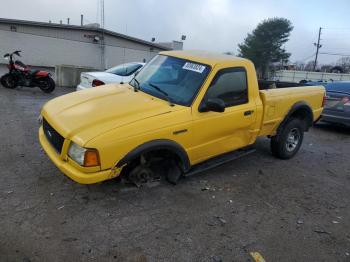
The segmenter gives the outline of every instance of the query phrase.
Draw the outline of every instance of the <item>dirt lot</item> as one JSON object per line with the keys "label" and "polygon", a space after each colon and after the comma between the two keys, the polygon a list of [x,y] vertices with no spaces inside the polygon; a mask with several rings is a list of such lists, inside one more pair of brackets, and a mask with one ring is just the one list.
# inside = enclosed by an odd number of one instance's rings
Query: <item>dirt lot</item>
{"label": "dirt lot", "polygon": [[258,252],[268,261],[350,261],[350,130],[323,125],[315,127],[306,135],[301,151],[296,157],[288,161],[277,160],[270,155],[268,139],[262,139],[257,142],[255,153],[205,173],[181,180],[177,186],[166,184],[138,189],[122,185],[112,181],[90,186],[80,185],[66,178],[49,160],[40,148],[37,136],[39,111],[44,102],[72,90],[60,88],[51,95],[44,94],[38,89],[28,89],[8,90],[0,87],[0,230],[0,261],[253,261],[250,252]]}

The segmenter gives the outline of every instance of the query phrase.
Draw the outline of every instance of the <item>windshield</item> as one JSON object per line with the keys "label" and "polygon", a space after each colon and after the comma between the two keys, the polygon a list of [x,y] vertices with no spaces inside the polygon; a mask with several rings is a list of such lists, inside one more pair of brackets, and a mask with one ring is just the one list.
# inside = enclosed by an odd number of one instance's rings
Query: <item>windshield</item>
{"label": "windshield", "polygon": [[167,99],[173,103],[174,103],[186,106],[190,106],[199,89],[206,78],[210,70],[209,66],[202,64],[182,59],[162,55],[158,55],[150,61],[130,83],[131,85],[140,90],[160,98],[164,100]]}
{"label": "windshield", "polygon": [[142,64],[130,63],[128,64],[123,64],[109,69],[104,72],[106,72],[114,74],[121,76],[129,76],[135,72],[140,68],[142,67]]}

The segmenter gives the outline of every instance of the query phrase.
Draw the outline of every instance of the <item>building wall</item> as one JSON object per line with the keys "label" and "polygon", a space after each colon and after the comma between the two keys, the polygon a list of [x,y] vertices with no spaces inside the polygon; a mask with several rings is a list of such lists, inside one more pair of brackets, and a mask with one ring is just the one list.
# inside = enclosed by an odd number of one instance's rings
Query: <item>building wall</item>
{"label": "building wall", "polygon": [[[82,30],[76,29],[54,28],[43,27],[31,25],[15,25],[15,31],[11,31],[11,24],[4,23],[0,25],[0,50],[4,53],[16,50],[22,50],[22,56],[21,61],[29,65],[41,67],[54,67],[58,65],[69,65],[101,69],[101,47],[99,43],[93,43],[93,36],[97,35],[101,38],[103,37],[95,31]],[[121,37],[105,34],[105,63],[107,68],[126,62],[149,60],[161,50],[148,45],[129,40]],[[0,64],[7,63],[1,57]]]}
{"label": "building wall", "polygon": [[160,42],[156,43],[166,47],[170,49],[177,50],[183,50],[183,42],[179,41],[174,41],[170,42]]}
{"label": "building wall", "polygon": [[34,35],[15,32],[3,31],[0,30],[0,49],[3,52],[11,52],[15,50],[22,50],[21,58],[16,58],[27,64],[37,66],[56,67],[54,66],[63,64],[67,65],[84,66],[99,68],[100,66],[100,47],[90,43],[74,41],[63,39],[49,37]]}

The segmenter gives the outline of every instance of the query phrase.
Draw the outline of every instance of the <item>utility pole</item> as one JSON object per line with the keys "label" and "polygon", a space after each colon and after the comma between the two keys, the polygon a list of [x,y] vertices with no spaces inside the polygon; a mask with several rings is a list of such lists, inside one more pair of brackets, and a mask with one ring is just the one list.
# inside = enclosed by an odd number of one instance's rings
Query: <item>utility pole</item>
{"label": "utility pole", "polygon": [[70,22],[70,18],[67,18],[67,23],[69,26]]}
{"label": "utility pole", "polygon": [[314,43],[314,46],[316,46],[316,55],[314,63],[313,71],[315,71],[316,70],[317,62],[319,51],[319,49],[323,46],[320,43],[321,38],[320,40],[322,28],[321,26],[319,29],[318,39],[317,43]]}
{"label": "utility pole", "polygon": [[83,26],[83,21],[84,17],[83,19],[83,14],[81,14],[81,26]]}

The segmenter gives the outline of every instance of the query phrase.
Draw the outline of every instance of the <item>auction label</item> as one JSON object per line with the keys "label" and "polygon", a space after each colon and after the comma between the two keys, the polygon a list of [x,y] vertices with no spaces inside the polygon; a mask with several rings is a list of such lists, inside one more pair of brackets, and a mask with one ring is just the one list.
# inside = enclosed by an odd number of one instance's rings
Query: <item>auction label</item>
{"label": "auction label", "polygon": [[205,71],[205,66],[198,64],[187,62],[186,62],[183,67],[183,69],[188,70],[189,70],[199,73],[203,73],[204,69]]}

